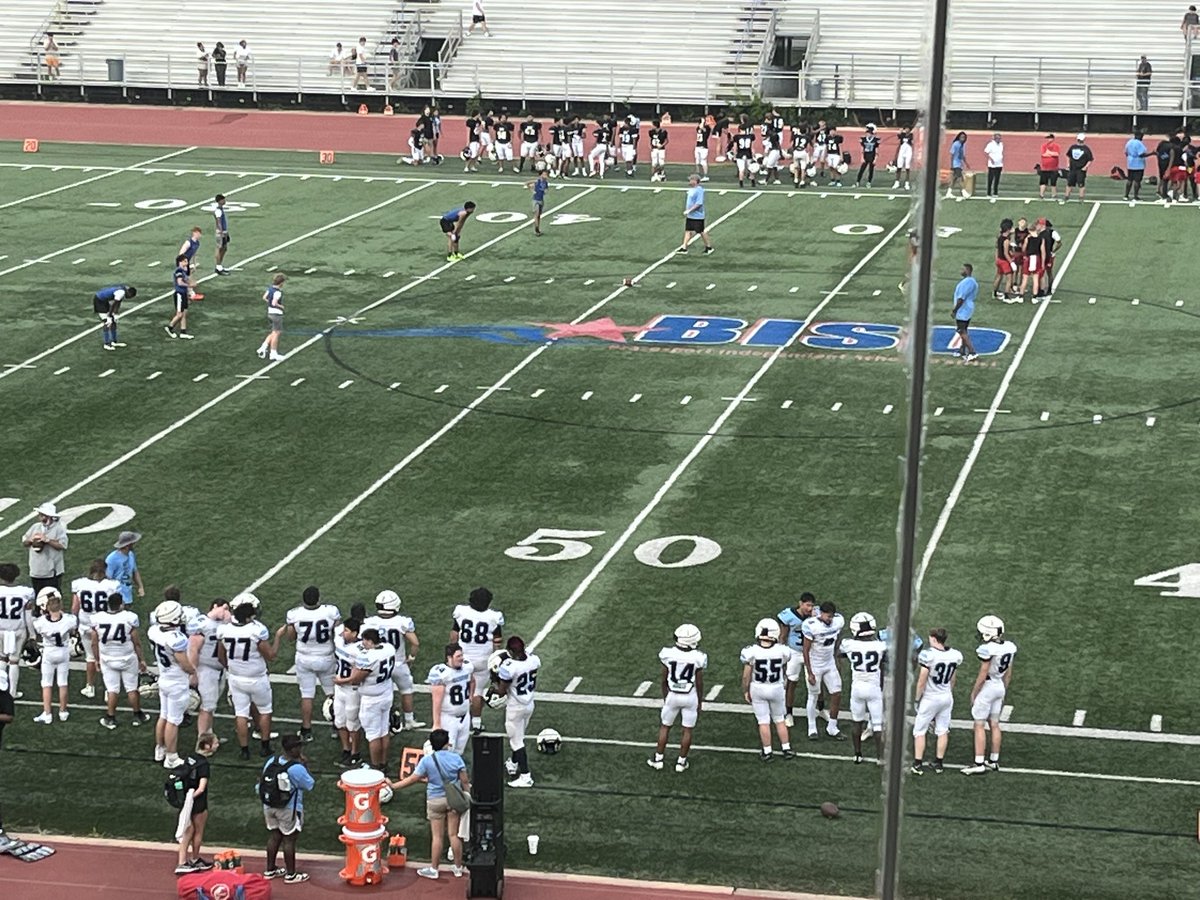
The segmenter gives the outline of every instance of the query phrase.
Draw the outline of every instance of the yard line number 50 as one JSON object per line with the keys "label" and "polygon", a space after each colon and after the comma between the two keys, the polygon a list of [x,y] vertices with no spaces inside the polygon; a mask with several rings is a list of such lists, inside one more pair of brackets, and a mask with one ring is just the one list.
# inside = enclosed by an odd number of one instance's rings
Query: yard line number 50
{"label": "yard line number 50", "polygon": [[[597,538],[606,534],[605,530],[574,530],[551,528],[540,528],[504,551],[509,558],[537,562],[562,562],[586,557],[595,548],[587,539]],[[715,541],[699,535],[671,535],[645,541],[635,548],[634,555],[639,562],[652,567],[670,569],[693,567],[710,562],[721,554],[723,548]],[[684,556],[677,558],[679,550],[667,555],[670,561],[664,561],[663,556],[677,544],[690,544],[691,549]]]}

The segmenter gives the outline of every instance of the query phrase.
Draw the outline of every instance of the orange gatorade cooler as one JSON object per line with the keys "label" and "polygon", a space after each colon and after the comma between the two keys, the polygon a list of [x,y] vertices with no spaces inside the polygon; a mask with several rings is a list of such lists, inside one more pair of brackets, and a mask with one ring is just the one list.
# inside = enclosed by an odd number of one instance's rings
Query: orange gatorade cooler
{"label": "orange gatorade cooler", "polygon": [[343,826],[344,832],[356,834],[376,832],[387,824],[387,820],[382,814],[380,804],[380,790],[386,782],[385,774],[375,769],[357,769],[344,772],[337,785],[346,793],[345,814],[338,819],[338,824]]}
{"label": "orange gatorade cooler", "polygon": [[339,874],[341,878],[351,885],[360,886],[380,884],[388,870],[380,844],[387,839],[386,827],[381,826],[372,832],[350,831],[348,827],[344,827],[339,839],[346,847],[346,864]]}
{"label": "orange gatorade cooler", "polygon": [[391,837],[389,843],[389,853],[387,861],[389,868],[398,868],[406,866],[407,858],[407,854],[406,837],[400,833]]}

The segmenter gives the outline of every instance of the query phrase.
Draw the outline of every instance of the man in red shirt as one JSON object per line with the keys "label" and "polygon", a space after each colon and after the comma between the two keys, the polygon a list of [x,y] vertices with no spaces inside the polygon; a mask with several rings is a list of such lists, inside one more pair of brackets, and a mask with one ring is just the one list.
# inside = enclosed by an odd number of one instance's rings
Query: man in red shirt
{"label": "man in red shirt", "polygon": [[1057,199],[1057,185],[1060,162],[1061,148],[1052,133],[1047,135],[1046,139],[1041,146],[1039,168],[1039,198],[1045,199],[1047,186],[1051,186],[1051,199]]}

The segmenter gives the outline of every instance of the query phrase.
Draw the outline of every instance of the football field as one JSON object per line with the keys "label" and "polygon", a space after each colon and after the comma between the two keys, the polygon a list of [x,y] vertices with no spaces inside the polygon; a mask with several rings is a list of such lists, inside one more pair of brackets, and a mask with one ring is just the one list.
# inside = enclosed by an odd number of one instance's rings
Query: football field
{"label": "football field", "polygon": [[[26,565],[20,538],[37,503],[52,499],[72,522],[67,574],[81,576],[124,527],[142,531],[143,617],[172,582],[194,606],[253,589],[273,630],[309,583],[342,609],[394,588],[422,639],[415,675],[440,662],[453,606],[480,584],[543,660],[533,730],[553,726],[567,739],[561,755],[531,758],[537,788],[506,796],[510,859],[522,867],[781,889],[870,894],[877,864],[882,770],[852,763],[850,744],[794,736],[800,759],[760,764],[737,656],[758,621],[810,590],[847,615],[865,609],[884,621],[891,601],[907,395],[906,194],[848,189],[738,188],[727,168],[715,169],[706,198],[715,254],[679,253],[684,171],[660,185],[618,176],[552,182],[539,238],[522,179],[445,165],[416,170],[386,157],[342,155],[332,168],[300,153],[44,144],[35,157],[0,143],[4,230],[0,243],[0,398],[8,417],[1,446],[0,555]],[[903,889],[908,897],[1193,897],[1200,727],[1190,613],[1200,593],[1199,506],[1189,485],[1200,457],[1193,337],[1197,333],[1193,208],[1126,207],[1112,183],[1098,182],[1084,204],[1030,203],[1032,179],[1008,178],[1012,199],[942,204],[923,482],[919,631],[943,625],[964,655],[946,774],[906,780]],[[148,734],[123,724],[109,734],[73,684],[70,722],[33,725],[36,674],[23,670],[24,702],[0,752],[0,798],[9,827],[165,840],[173,827]],[[658,651],[685,620],[703,630],[706,696],[689,772],[652,771],[644,764],[657,730]],[[966,779],[976,620],[1000,614],[1018,648],[1000,773]],[[989,300],[998,220],[1048,215],[1064,238],[1053,301],[1034,306]],[[258,844],[263,831],[249,764],[227,746],[215,757],[209,842]],[[321,731],[308,751],[318,775],[301,849],[338,851],[337,745]],[[194,223],[205,228],[189,342],[167,337],[174,253]],[[980,279],[975,364],[950,356],[952,288],[965,261]],[[139,288],[120,320],[121,350],[105,353],[90,302],[95,289],[119,281]],[[267,330],[262,293],[275,272],[287,273],[281,363],[254,355]],[[213,275],[210,202],[218,191],[228,195],[231,276]],[[420,795],[409,791],[387,808],[419,857],[429,846]],[[449,263],[435,218],[468,199],[479,205],[463,232],[465,260]],[[279,731],[297,721],[289,651],[275,667]],[[523,853],[526,833],[542,835],[538,857]],[[840,820],[818,815],[825,800],[841,805]]]}

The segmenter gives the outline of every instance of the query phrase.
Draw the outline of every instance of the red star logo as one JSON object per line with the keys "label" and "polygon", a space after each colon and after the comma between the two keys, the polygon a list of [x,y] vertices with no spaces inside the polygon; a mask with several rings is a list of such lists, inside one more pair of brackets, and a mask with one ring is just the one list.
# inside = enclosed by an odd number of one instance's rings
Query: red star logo
{"label": "red star logo", "polygon": [[595,320],[578,324],[568,323],[529,323],[542,327],[553,329],[546,337],[550,340],[578,337],[589,337],[611,342],[626,342],[625,334],[636,334],[645,330],[647,326],[619,326],[610,316]]}

